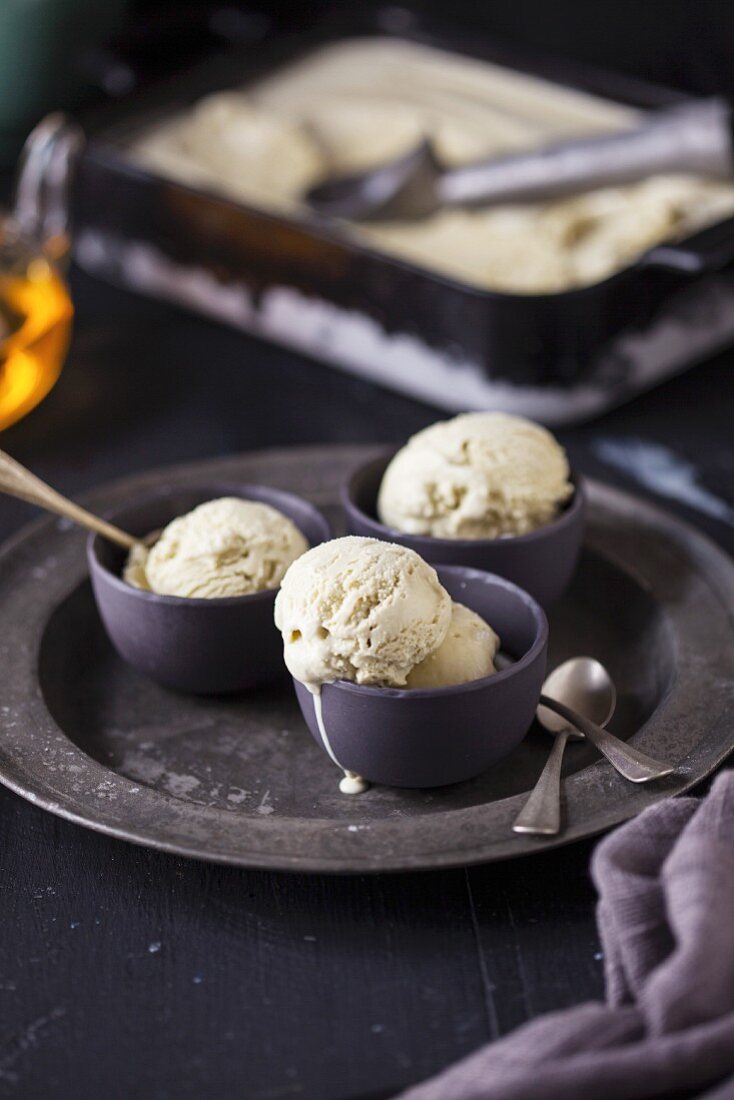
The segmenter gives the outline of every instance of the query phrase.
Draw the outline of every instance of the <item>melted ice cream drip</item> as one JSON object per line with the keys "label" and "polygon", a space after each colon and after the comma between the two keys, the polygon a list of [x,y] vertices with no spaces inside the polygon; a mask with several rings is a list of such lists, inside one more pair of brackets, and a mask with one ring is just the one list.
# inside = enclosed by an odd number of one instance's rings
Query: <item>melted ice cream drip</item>
{"label": "melted ice cream drip", "polygon": [[343,771],[344,775],[339,784],[339,789],[341,793],[349,795],[364,793],[370,786],[369,782],[341,765],[335,755],[324,725],[320,690],[309,688],[313,695],[315,715],[321,739],[325,750],[335,765]]}
{"label": "melted ice cream drip", "polygon": [[360,776],[353,772],[345,770],[345,774],[339,783],[339,789],[342,794],[353,795],[363,793],[369,789],[370,783]]}

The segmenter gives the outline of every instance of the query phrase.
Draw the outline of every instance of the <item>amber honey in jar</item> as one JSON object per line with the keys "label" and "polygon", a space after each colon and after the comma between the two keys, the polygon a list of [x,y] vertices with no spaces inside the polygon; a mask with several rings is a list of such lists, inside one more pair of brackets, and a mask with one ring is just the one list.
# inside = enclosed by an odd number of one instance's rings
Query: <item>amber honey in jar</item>
{"label": "amber honey in jar", "polygon": [[51,248],[42,247],[23,235],[9,217],[0,217],[0,431],[17,421],[39,403],[54,385],[61,371],[69,342],[73,309],[67,288],[51,255],[54,242],[48,242]]}

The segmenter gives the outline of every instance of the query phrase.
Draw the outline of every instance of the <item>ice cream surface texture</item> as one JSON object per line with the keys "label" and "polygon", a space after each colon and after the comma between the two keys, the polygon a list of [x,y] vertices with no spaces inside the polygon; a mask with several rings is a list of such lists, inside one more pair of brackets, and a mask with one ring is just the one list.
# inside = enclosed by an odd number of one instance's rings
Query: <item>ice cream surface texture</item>
{"label": "ice cream surface texture", "polygon": [[241,92],[226,92],[208,96],[197,103],[183,120],[177,120],[152,139],[141,142],[139,153],[149,166],[165,174],[204,186],[208,185],[242,200],[254,202],[265,208],[286,208],[323,174],[323,159],[318,146],[307,130],[298,123],[256,108]]}
{"label": "ice cream surface texture", "polygon": [[136,549],[131,552],[123,573],[124,579],[136,587],[148,589],[158,594],[194,598],[218,598],[249,594],[278,587],[290,564],[308,549],[307,541],[292,521],[276,509],[264,503],[235,497],[223,497],[206,502],[169,523],[150,550]]}
{"label": "ice cream surface texture", "polygon": [[566,454],[548,430],[525,419],[500,413],[468,413],[433,425],[413,436],[391,461],[384,474],[377,502],[378,516],[383,524],[403,533],[454,539],[490,539],[527,534],[552,521],[573,492]]}
{"label": "ice cream surface texture", "polygon": [[283,634],[285,663],[294,677],[316,693],[322,683],[345,679],[368,685],[404,687],[411,671],[440,646],[450,628],[452,600],[440,583],[435,570],[411,549],[374,539],[350,536],[321,544],[308,551],[288,568],[275,603],[275,622]]}
{"label": "ice cream surface texture", "polygon": [[495,672],[494,659],[499,647],[499,638],[493,630],[478,614],[461,604],[454,602],[448,632],[439,647],[412,670],[407,679],[407,687],[413,689],[431,689],[460,684],[491,675]]}

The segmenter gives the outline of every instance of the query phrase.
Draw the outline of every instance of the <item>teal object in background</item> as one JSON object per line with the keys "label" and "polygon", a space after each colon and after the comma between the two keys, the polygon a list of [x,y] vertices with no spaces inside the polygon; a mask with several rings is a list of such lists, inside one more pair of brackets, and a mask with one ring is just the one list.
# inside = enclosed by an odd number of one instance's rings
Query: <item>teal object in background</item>
{"label": "teal object in background", "polygon": [[79,63],[84,51],[104,41],[122,28],[128,0],[0,0],[0,163],[7,165],[14,160],[26,135],[38,120],[49,110],[78,106],[90,90]]}

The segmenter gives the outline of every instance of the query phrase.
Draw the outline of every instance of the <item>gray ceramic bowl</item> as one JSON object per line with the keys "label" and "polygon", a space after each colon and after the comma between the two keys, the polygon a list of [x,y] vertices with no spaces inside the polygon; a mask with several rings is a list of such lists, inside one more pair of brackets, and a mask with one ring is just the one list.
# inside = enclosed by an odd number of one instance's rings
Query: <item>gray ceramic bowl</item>
{"label": "gray ceramic bowl", "polygon": [[[515,748],[525,735],[533,719],[544,677],[548,630],[546,618],[538,603],[520,588],[505,579],[476,570],[453,566],[437,567],[439,578],[452,597],[480,614],[500,635],[502,651],[516,660],[512,665],[489,677],[446,688],[406,690],[369,687],[343,681],[323,685],[321,696],[323,723],[335,757],[343,767],[377,784],[414,788],[440,786],[473,778]],[[314,708],[314,697],[299,683],[294,681],[299,704],[311,734],[322,745]]]}
{"label": "gray ceramic bowl", "polygon": [[574,495],[555,521],[527,535],[495,539],[451,539],[406,534],[384,525],[377,519],[376,502],[385,469],[396,452],[394,450],[360,466],[348,476],[342,488],[342,503],[349,533],[395,542],[413,549],[434,565],[441,563],[457,565],[488,571],[507,578],[526,590],[546,608],[556,601],[566,588],[574,572],[583,539],[586,508],[586,495],[582,479],[576,473],[572,477],[575,488]]}
{"label": "gray ceramic bowl", "polygon": [[[91,536],[86,547],[95,599],[107,633],[120,656],[144,674],[168,687],[194,693],[224,693],[243,690],[276,678],[283,670],[281,637],[272,619],[276,589],[237,597],[198,599],[156,595],[130,586],[120,578],[126,552],[98,536]],[[208,500],[224,496],[236,496],[269,504],[290,518],[312,546],[333,537],[328,522],[314,506],[299,497],[264,486],[214,482],[197,484],[186,489],[158,489],[129,505],[104,516],[134,535],[145,535]]]}

